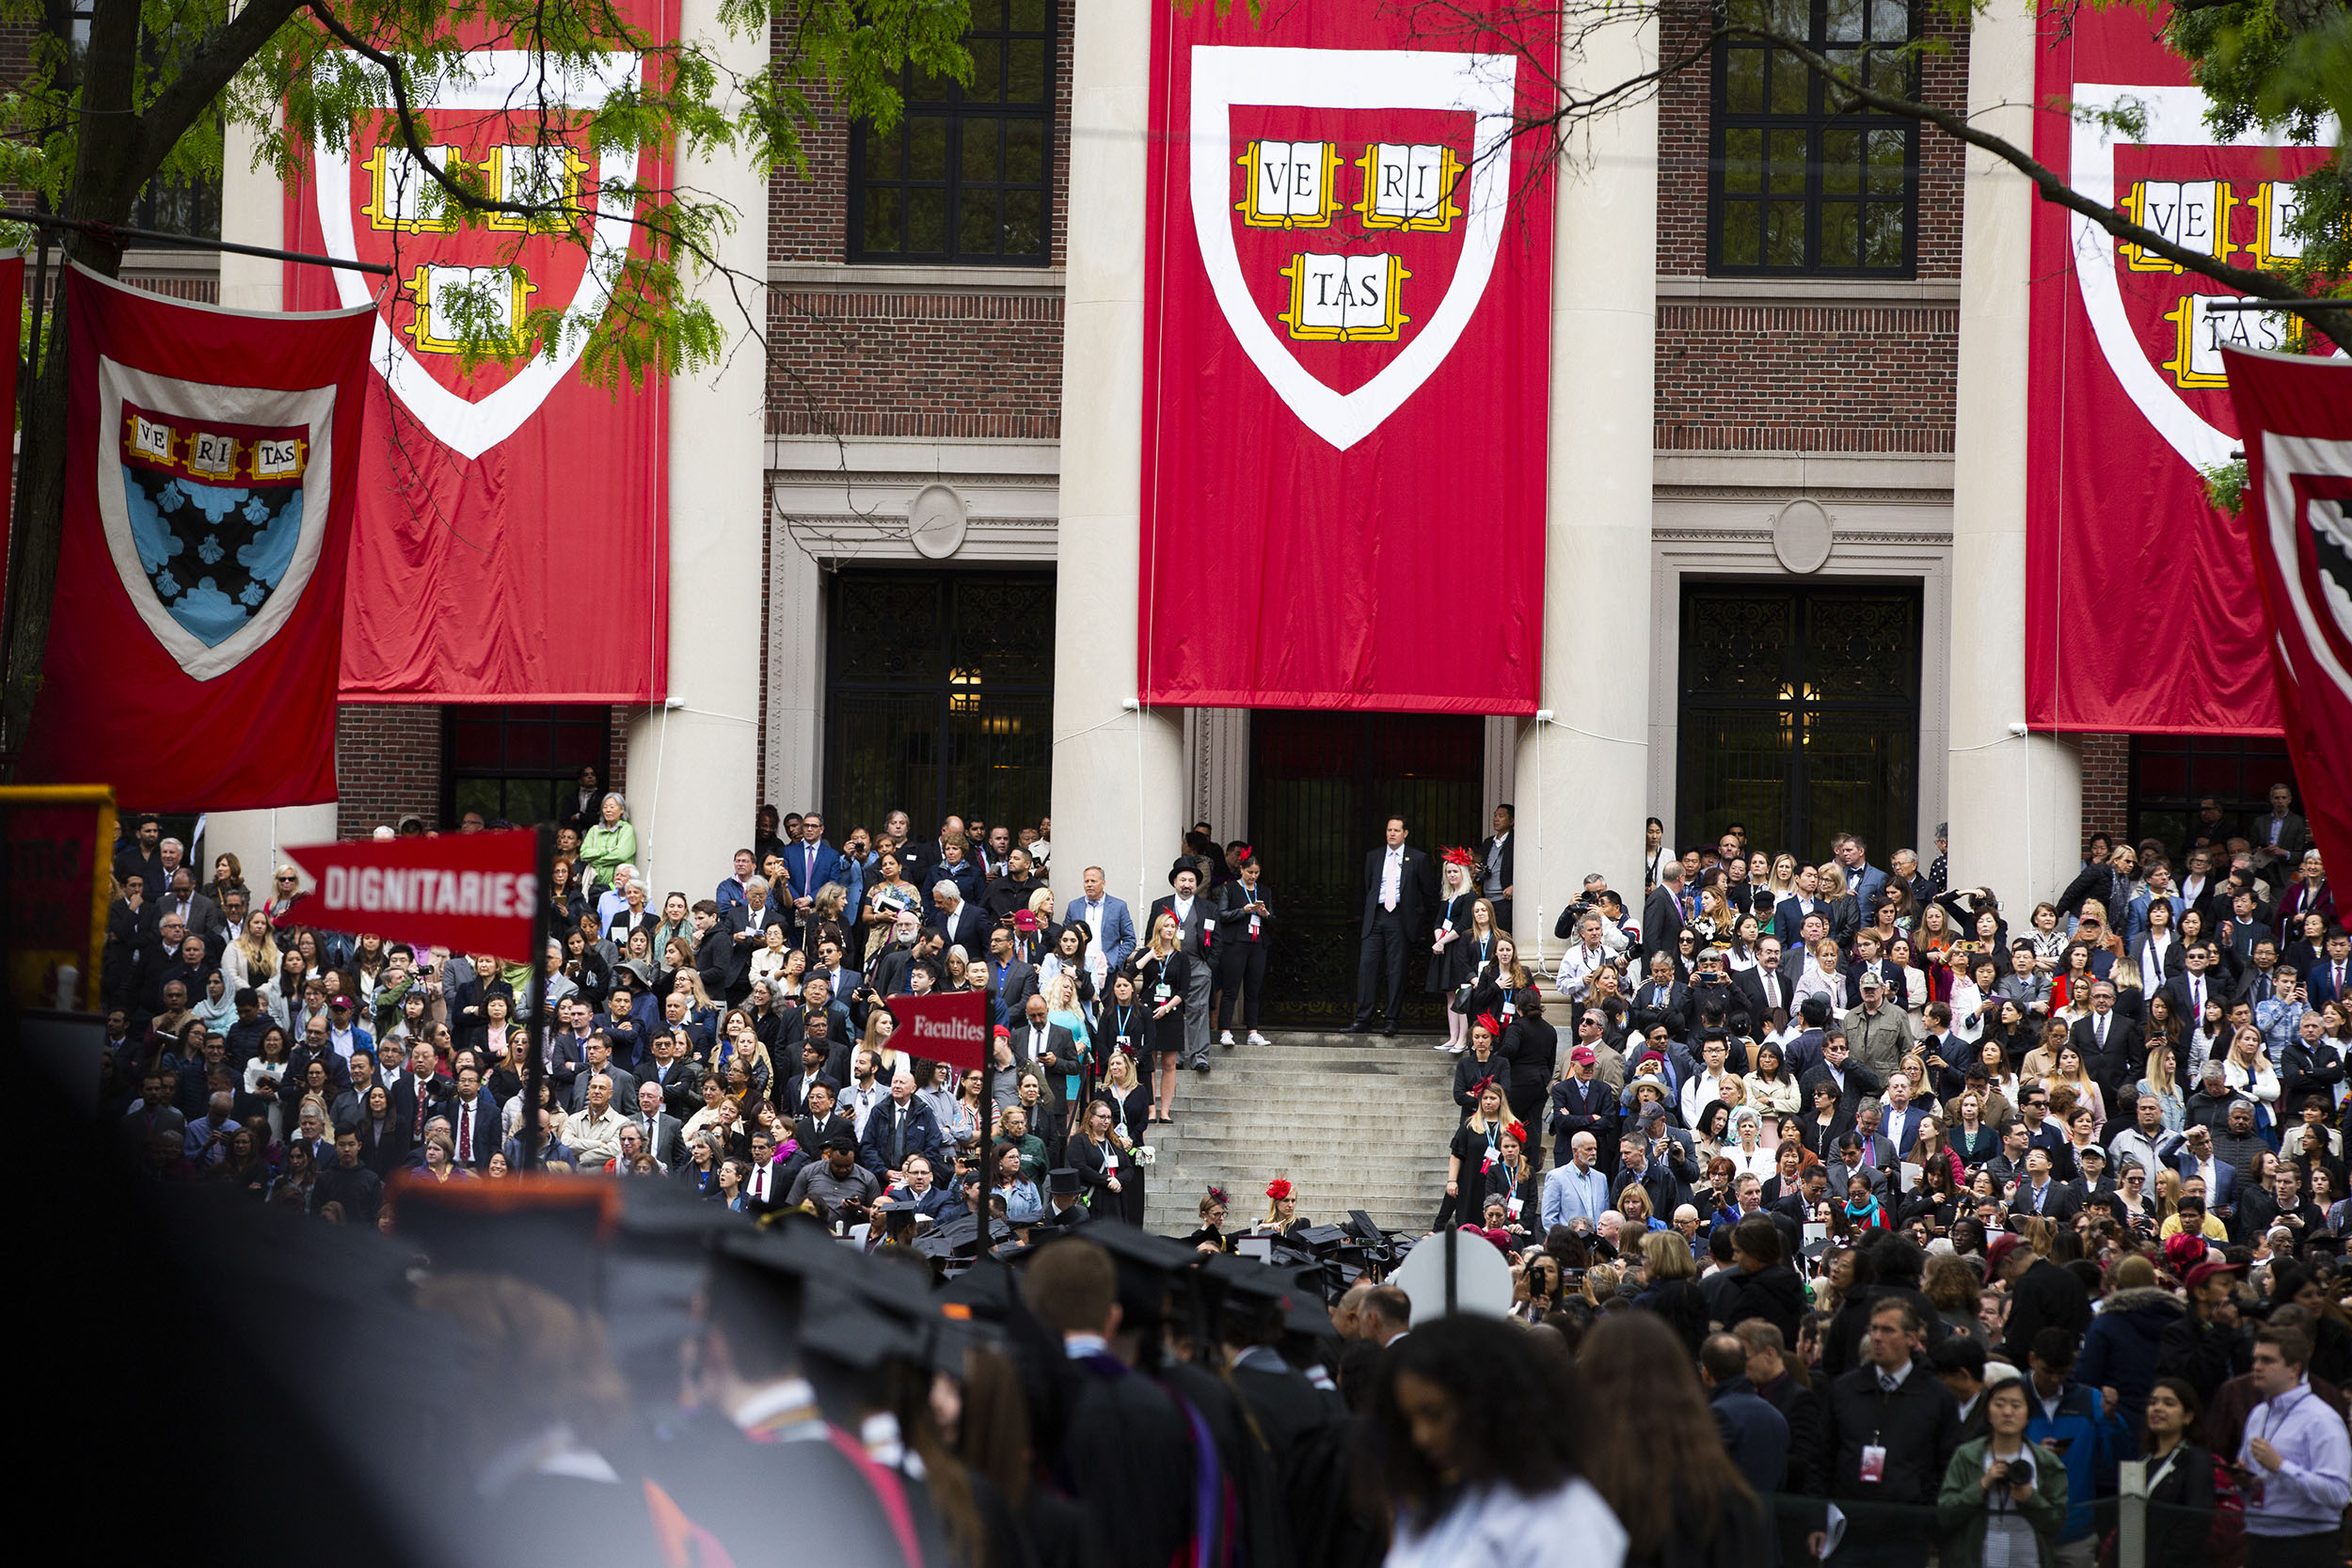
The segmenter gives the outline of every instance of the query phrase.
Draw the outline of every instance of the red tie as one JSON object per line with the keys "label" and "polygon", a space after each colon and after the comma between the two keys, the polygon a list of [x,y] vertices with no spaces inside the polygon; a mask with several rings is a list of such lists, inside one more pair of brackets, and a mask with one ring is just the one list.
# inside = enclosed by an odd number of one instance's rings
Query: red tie
{"label": "red tie", "polygon": [[470,1165],[470,1132],[473,1119],[471,1107],[461,1101],[460,1116],[459,1158],[461,1164]]}

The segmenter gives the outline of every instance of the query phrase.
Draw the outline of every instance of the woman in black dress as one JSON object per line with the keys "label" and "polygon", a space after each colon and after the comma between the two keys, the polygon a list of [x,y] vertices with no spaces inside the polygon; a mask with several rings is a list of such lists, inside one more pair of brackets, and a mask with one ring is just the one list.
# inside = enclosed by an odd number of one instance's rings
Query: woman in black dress
{"label": "woman in black dress", "polygon": [[1142,1005],[1136,975],[1124,968],[1111,977],[1096,1027],[1096,1043],[1105,1061],[1114,1054],[1123,1054],[1130,1060],[1136,1092],[1141,1095],[1142,1116],[1146,1123],[1159,1120],[1152,1093],[1153,1053],[1152,1048],[1150,1010]]}
{"label": "woman in black dress", "polygon": [[1150,1045],[1156,1070],[1154,1120],[1171,1124],[1177,1062],[1184,1048],[1185,994],[1192,959],[1180,949],[1178,925],[1172,912],[1164,910],[1153,921],[1148,945],[1136,955],[1134,964],[1136,996],[1149,1020]]}
{"label": "woman in black dress", "polygon": [[1465,1120],[1474,1112],[1480,1089],[1486,1083],[1503,1084],[1508,1065],[1496,1054],[1495,1049],[1503,1030],[1492,1015],[1483,1015],[1470,1025],[1470,1051],[1455,1063],[1453,1095]]}
{"label": "woman in black dress", "polygon": [[1500,1161],[1500,1144],[1510,1119],[1501,1084],[1489,1083],[1480,1090],[1472,1112],[1455,1132],[1449,1147],[1447,1191],[1432,1228],[1442,1229],[1454,1220],[1456,1213],[1472,1214],[1486,1189],[1489,1170]]}
{"label": "woman in black dress", "polygon": [[1542,1178],[1531,1162],[1526,1127],[1515,1119],[1506,1125],[1498,1142],[1498,1158],[1486,1172],[1486,1195],[1488,1198],[1499,1196],[1504,1200],[1508,1227],[1515,1231],[1532,1230],[1540,1223]]}
{"label": "woman in black dress", "polygon": [[1544,998],[1539,990],[1528,984],[1512,994],[1514,1016],[1505,1025],[1497,1047],[1497,1055],[1504,1061],[1506,1098],[1514,1117],[1523,1121],[1540,1119],[1558,1061],[1558,1034],[1544,1015]]}
{"label": "woman in black dress", "polygon": [[[1451,1002],[1470,974],[1466,940],[1469,932],[1475,892],[1470,880],[1470,854],[1466,848],[1444,849],[1439,900],[1435,912],[1431,952],[1424,977],[1424,990]],[[1467,1050],[1468,1019],[1448,1006],[1448,1039],[1436,1049],[1460,1053]]]}
{"label": "woman in black dress", "polygon": [[1104,1076],[1093,1090],[1096,1102],[1109,1105],[1114,1113],[1114,1135],[1126,1158],[1121,1175],[1121,1199],[1114,1217],[1121,1217],[1139,1227],[1144,1224],[1146,1195],[1146,1170],[1131,1157],[1136,1147],[1146,1142],[1151,1101],[1149,1090],[1137,1080],[1133,1061],[1122,1052],[1112,1051],[1104,1066]]}
{"label": "woman in black dress", "polygon": [[1088,1207],[1095,1218],[1126,1219],[1124,1198],[1127,1178],[1132,1174],[1129,1151],[1121,1147],[1126,1133],[1118,1125],[1118,1113],[1107,1101],[1098,1099],[1089,1102],[1081,1128],[1067,1141],[1063,1158],[1077,1171]]}

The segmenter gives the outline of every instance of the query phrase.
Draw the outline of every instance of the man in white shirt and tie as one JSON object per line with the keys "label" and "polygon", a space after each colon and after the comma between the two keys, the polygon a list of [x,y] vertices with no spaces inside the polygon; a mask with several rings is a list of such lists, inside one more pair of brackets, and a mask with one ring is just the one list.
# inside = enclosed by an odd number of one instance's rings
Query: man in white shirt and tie
{"label": "man in white shirt and tie", "polygon": [[1760,1034],[1771,1028],[1770,1016],[1773,1011],[1793,1012],[1793,983],[1783,969],[1783,944],[1775,935],[1764,935],[1756,945],[1756,965],[1733,975],[1733,987],[1746,1005],[1752,1028]]}
{"label": "man in white shirt and tie", "polygon": [[1383,846],[1367,853],[1356,1013],[1348,1033],[1369,1033],[1385,998],[1386,1035],[1394,1036],[1402,1007],[1406,958],[1417,932],[1424,948],[1431,930],[1424,916],[1434,898],[1435,884],[1426,854],[1406,845],[1407,830],[1403,817],[1391,817],[1385,826]]}

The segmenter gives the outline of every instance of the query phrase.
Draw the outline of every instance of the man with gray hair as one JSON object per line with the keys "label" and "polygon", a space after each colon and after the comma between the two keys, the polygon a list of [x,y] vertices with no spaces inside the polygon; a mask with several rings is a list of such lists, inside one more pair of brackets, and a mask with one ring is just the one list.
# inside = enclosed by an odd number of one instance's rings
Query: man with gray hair
{"label": "man with gray hair", "polygon": [[581,1167],[597,1168],[620,1156],[620,1129],[628,1122],[612,1104],[613,1080],[608,1073],[600,1072],[586,1074],[585,1109],[569,1118],[565,1125],[565,1140],[575,1151]]}

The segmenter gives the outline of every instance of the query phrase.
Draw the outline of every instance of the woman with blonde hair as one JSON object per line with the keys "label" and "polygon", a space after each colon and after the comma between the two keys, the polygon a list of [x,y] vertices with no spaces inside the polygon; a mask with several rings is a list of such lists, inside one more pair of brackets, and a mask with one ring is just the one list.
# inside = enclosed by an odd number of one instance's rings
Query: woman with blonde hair
{"label": "woman with blonde hair", "polygon": [[1296,1189],[1286,1178],[1276,1178],[1268,1185],[1266,1192],[1268,1202],[1265,1217],[1253,1228],[1253,1233],[1268,1233],[1288,1234],[1307,1227],[1308,1222],[1298,1216]]}
{"label": "woman with blonde hair", "polygon": [[1775,907],[1788,899],[1798,896],[1797,875],[1797,863],[1792,854],[1782,852],[1772,860],[1768,886]]}
{"label": "woman with blonde hair", "polygon": [[1470,931],[1475,890],[1471,882],[1470,851],[1463,848],[1447,848],[1442,855],[1441,883],[1423,989],[1447,1000],[1448,1038],[1435,1049],[1461,1055],[1468,1048],[1469,1016],[1451,1004],[1458,999],[1472,974],[1464,942]]}
{"label": "woman with blonde hair", "polygon": [[2280,1082],[2263,1047],[2262,1035],[2249,1024],[2234,1031],[2223,1066],[2227,1088],[2255,1101],[2258,1117],[2265,1122],[2275,1121],[2275,1109],[2281,1091]]}
{"label": "woman with blonde hair", "polygon": [[1654,1212],[1647,1191],[1638,1183],[1628,1183],[1617,1196],[1616,1206],[1627,1224],[1645,1233],[1666,1229],[1665,1222]]}
{"label": "woman with blonde hair", "polygon": [[1445,1196],[1432,1228],[1442,1230],[1458,1216],[1474,1214],[1486,1190],[1487,1170],[1500,1159],[1500,1140],[1512,1122],[1503,1089],[1491,1078],[1478,1087],[1470,1113],[1457,1128],[1449,1147]]}
{"label": "woman with blonde hair", "polygon": [[1177,923],[1171,911],[1163,910],[1152,922],[1147,946],[1132,959],[1136,993],[1149,1014],[1152,1049],[1155,1055],[1156,1121],[1171,1123],[1177,1062],[1184,1047],[1185,993],[1193,959],[1180,949]]}
{"label": "woman with blonde hair", "polygon": [[1048,1006],[1048,1022],[1067,1028],[1078,1053],[1073,1060],[1057,1064],[1057,1092],[1073,1109],[1073,1131],[1076,1126],[1075,1116],[1092,1088],[1094,1070],[1089,1023],[1080,1003],[1078,989],[1079,974],[1066,969],[1044,980],[1040,990]]}
{"label": "woman with blonde hair", "polygon": [[275,942],[269,916],[259,909],[248,915],[236,939],[225,948],[221,962],[223,977],[231,999],[239,989],[262,990],[280,969],[280,953]]}

